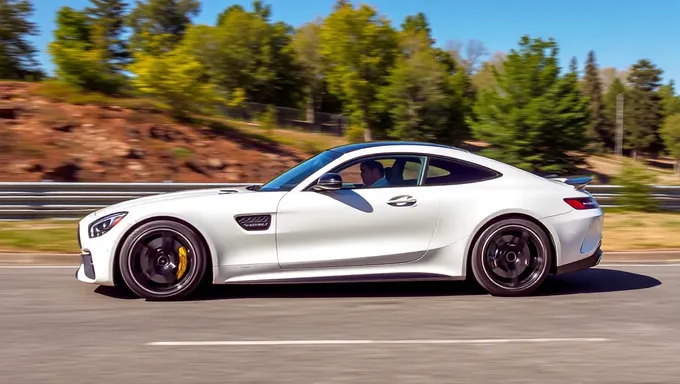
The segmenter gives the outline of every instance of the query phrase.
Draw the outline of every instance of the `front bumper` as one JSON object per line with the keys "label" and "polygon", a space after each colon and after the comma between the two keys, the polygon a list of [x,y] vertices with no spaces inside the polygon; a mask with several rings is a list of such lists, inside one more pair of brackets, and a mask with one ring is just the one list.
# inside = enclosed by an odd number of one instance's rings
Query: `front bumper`
{"label": "front bumper", "polygon": [[81,263],[75,274],[76,279],[82,282],[100,285],[114,286],[114,272],[115,268],[114,264],[116,247],[124,234],[131,224],[124,220],[119,223],[108,232],[100,237],[93,238],[89,238],[87,231],[88,220],[84,220],[78,228],[78,241],[80,249],[80,253]]}
{"label": "front bumper", "polygon": [[599,245],[595,252],[590,256],[586,258],[567,264],[557,267],[555,271],[555,275],[560,275],[572,272],[587,269],[599,265],[601,261],[603,252]]}

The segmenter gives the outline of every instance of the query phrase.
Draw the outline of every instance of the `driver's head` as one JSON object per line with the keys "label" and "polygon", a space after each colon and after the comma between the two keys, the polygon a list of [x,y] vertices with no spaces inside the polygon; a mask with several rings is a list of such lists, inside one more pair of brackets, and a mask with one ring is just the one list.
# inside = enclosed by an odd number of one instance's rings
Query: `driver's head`
{"label": "driver's head", "polygon": [[363,182],[365,186],[370,186],[378,180],[384,176],[384,168],[382,164],[374,160],[369,160],[364,162],[360,164],[361,175]]}

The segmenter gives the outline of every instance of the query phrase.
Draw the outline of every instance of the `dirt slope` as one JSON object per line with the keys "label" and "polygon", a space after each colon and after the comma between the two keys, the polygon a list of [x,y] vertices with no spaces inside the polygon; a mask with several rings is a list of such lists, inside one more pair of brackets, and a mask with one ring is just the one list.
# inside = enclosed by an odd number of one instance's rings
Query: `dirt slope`
{"label": "dirt slope", "polygon": [[75,105],[50,101],[28,91],[34,85],[0,81],[0,181],[39,181],[44,180],[102,182],[157,182],[168,180],[179,182],[261,182],[266,181],[308,156],[304,151],[267,140],[263,140],[230,129],[182,125],[172,121],[162,114],[126,109],[114,106]]}

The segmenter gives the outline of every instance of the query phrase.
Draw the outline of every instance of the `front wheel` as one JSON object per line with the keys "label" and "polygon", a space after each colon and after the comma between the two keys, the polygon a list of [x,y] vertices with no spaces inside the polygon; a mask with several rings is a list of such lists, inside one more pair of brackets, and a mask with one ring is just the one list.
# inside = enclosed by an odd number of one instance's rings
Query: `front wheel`
{"label": "front wheel", "polygon": [[205,274],[207,262],[206,252],[197,234],[187,226],[173,221],[161,220],[147,223],[134,230],[126,239],[122,247],[119,262],[119,266],[123,280],[132,292],[143,298],[151,300],[177,300],[185,298],[193,292],[201,283]]}
{"label": "front wheel", "polygon": [[524,219],[514,218],[499,221],[486,228],[480,235],[473,248],[471,265],[474,276],[477,282],[492,295],[501,296],[522,296],[531,294],[540,287],[547,277],[551,268],[552,258],[548,235],[537,224]]}

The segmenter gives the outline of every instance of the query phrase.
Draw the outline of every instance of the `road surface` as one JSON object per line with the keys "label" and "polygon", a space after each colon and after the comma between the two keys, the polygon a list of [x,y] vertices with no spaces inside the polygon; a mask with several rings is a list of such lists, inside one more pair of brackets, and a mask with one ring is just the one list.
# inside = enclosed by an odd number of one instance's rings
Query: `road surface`
{"label": "road surface", "polygon": [[680,266],[604,266],[551,279],[540,296],[514,299],[490,297],[472,286],[460,283],[263,286],[218,287],[190,302],[168,303],[149,302],[75,281],[73,268],[30,268],[0,267],[0,375],[3,383],[310,383],[629,383],[680,383]]}

